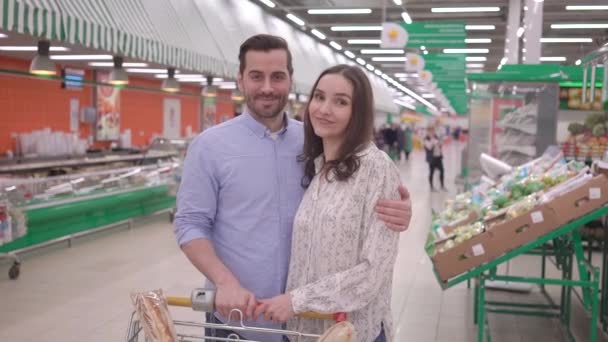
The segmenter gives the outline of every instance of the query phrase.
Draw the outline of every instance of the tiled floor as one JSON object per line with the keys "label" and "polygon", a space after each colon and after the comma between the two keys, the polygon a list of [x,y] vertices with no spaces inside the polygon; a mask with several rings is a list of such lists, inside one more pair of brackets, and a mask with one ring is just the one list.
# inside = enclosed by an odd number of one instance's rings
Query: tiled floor
{"label": "tiled floor", "polygon": [[[131,310],[129,292],[136,290],[162,288],[167,293],[187,296],[192,288],[202,286],[203,278],[189,263],[176,246],[167,217],[163,216],[139,222],[132,230],[120,229],[80,239],[70,248],[59,246],[25,255],[21,278],[15,281],[9,280],[6,273],[8,265],[0,263],[0,342],[58,341],[65,342],[88,341],[124,341]],[[476,327],[473,322],[473,290],[461,284],[444,291],[439,286],[433,275],[430,262],[423,249],[430,222],[430,207],[440,211],[443,201],[455,193],[454,176],[459,170],[459,152],[454,145],[446,155],[446,183],[450,189],[449,193],[430,193],[427,182],[427,167],[422,153],[414,154],[408,163],[400,162],[403,180],[412,193],[414,215],[410,229],[402,235],[394,280],[393,308],[397,342],[416,341],[468,342],[477,340]],[[493,341],[521,342],[526,341],[565,341],[556,321],[539,318],[489,315]],[[575,299],[573,314],[573,327],[579,341],[588,341],[589,317]],[[537,274],[541,268],[537,257],[523,257],[512,262],[511,273],[521,275]],[[492,292],[488,298],[497,299],[537,301],[540,295],[535,291],[531,294]],[[175,319],[202,321],[202,314],[179,308],[172,311]],[[608,341],[601,332],[598,341]],[[558,289],[552,288],[550,293],[557,295]],[[551,269],[552,274],[558,275],[557,270]]]}

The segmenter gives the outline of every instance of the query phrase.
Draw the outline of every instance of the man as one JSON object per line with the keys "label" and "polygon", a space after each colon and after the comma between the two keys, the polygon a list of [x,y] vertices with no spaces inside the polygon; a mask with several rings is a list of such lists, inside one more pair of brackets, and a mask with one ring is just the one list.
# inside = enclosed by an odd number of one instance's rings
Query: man
{"label": "man", "polygon": [[[209,322],[225,322],[230,309],[238,307],[250,321],[259,298],[271,298],[284,292],[289,263],[293,219],[304,192],[300,182],[305,171],[296,158],[303,150],[303,124],[289,118],[283,113],[292,84],[293,67],[287,43],[281,38],[268,35],[256,35],[245,41],[240,47],[238,85],[246,100],[247,108],[239,117],[207,130],[196,138],[190,146],[185,161],[182,180],[177,198],[177,212],[175,220],[175,233],[180,246],[193,265],[207,277],[216,288],[215,304],[218,314],[206,316]],[[401,231],[406,229],[412,213],[407,191],[401,187],[402,201],[383,201],[378,204],[378,213],[391,229]],[[282,341],[282,336],[241,332],[245,338],[264,341]],[[276,324],[259,320],[248,325],[277,328]],[[218,330],[214,333],[219,337],[226,337],[228,332]]]}
{"label": "man", "polygon": [[433,184],[434,173],[436,169],[439,170],[440,176],[440,180],[441,186],[443,191],[447,191],[444,184],[444,169],[443,165],[442,142],[440,138],[436,135],[434,127],[430,126],[427,130],[427,134],[424,140],[424,145],[426,153],[426,158],[429,165],[429,180],[431,191],[435,192],[436,191]]}

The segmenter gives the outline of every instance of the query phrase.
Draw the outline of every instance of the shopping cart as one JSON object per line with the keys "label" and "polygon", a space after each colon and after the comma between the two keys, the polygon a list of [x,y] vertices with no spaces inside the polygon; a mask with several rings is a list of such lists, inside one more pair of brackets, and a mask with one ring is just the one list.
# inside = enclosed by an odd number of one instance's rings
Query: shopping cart
{"label": "shopping cart", "polygon": [[[203,331],[204,328],[224,330],[229,330],[237,333],[245,331],[276,335],[281,335],[290,337],[292,341],[298,342],[305,338],[310,338],[319,339],[322,335],[304,333],[300,332],[281,329],[272,329],[247,326],[243,321],[244,314],[239,309],[232,309],[228,316],[227,322],[223,324],[207,323],[203,323],[175,320],[173,322],[176,329],[179,342],[214,341],[260,342],[240,338],[237,334],[232,334],[225,338],[186,333],[182,331],[186,328],[198,328],[197,331]],[[186,307],[191,308],[195,311],[206,312],[214,312],[214,307],[215,291],[207,289],[194,289],[190,298],[186,297],[167,297],[167,305],[175,307]],[[131,315],[126,340],[128,342],[133,342],[148,341],[143,335],[143,328],[137,316],[135,310]],[[308,312],[297,315],[299,318],[331,320],[341,324],[350,324],[346,321],[347,315],[344,313],[326,314],[312,312]]]}

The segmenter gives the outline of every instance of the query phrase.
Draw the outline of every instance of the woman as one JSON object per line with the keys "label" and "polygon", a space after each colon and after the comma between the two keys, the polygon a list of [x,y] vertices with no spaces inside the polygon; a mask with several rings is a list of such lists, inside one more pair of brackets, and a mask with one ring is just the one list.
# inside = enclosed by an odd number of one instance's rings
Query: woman
{"label": "woman", "polygon": [[381,198],[399,198],[396,190],[400,183],[398,170],[389,157],[372,143],[374,118],[373,97],[369,80],[358,67],[339,65],[324,71],[314,85],[304,116],[305,138],[304,151],[300,159],[306,164],[303,185],[308,187],[295,218],[290,266],[286,294],[262,301],[256,313],[264,312],[266,318],[281,322],[289,320],[288,329],[302,332],[322,334],[333,322],[293,318],[295,314],[308,311],[329,313],[347,312],[349,321],[356,327],[357,341],[366,342],[391,340],[391,293],[392,273],[397,251],[399,234],[387,229],[374,213],[374,203]]}

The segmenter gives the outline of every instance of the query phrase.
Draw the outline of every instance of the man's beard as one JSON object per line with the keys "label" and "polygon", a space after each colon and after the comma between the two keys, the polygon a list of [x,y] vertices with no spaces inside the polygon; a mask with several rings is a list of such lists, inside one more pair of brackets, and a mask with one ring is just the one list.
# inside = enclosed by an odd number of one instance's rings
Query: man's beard
{"label": "man's beard", "polygon": [[[287,102],[287,96],[276,95],[270,96],[258,95],[251,97],[247,97],[246,104],[247,102],[247,107],[252,113],[259,117],[264,118],[274,118],[282,114],[286,106]],[[277,100],[277,104],[270,107],[264,108],[264,106],[256,106],[255,100],[262,98],[271,98]]]}

